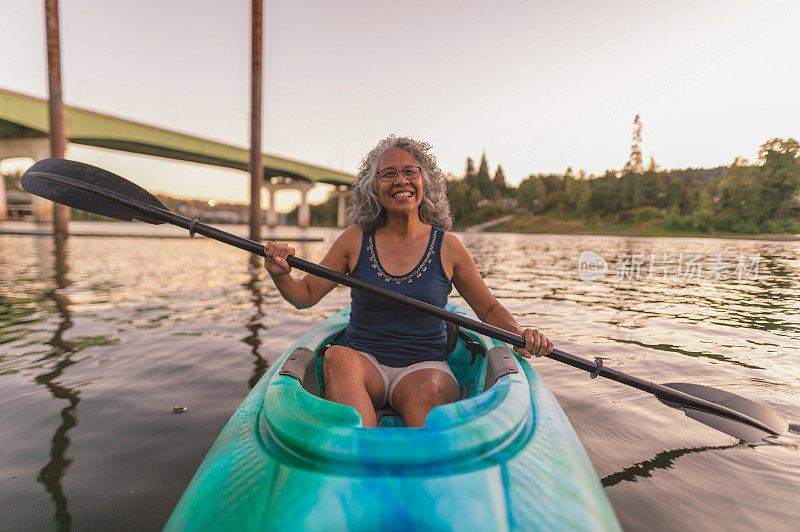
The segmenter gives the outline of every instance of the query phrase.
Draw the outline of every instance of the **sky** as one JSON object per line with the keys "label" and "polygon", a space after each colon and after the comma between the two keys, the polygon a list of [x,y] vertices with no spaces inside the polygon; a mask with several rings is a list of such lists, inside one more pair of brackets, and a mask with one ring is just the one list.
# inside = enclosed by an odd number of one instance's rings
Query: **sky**
{"label": "sky", "polygon": [[[443,171],[463,176],[466,156],[478,160],[484,152],[493,171],[501,163],[508,182],[515,185],[531,173],[564,172],[567,167],[593,174],[621,168],[629,156],[633,117],[641,114],[644,157],[668,169],[729,164],[737,155],[754,159],[759,145],[773,137],[800,137],[800,72],[796,60],[800,42],[800,3],[794,0],[540,1],[291,1],[264,0],[263,151],[353,173],[368,150],[388,134],[409,135],[430,143]],[[249,144],[250,1],[244,0],[140,0],[136,2],[109,2],[105,0],[62,0],[60,7],[63,99],[68,104],[245,147]],[[150,190],[186,197],[247,202],[249,176],[242,172],[84,147],[71,147],[67,156],[113,170]],[[34,0],[0,0],[0,87],[40,97],[47,97],[43,2]],[[284,192],[278,198],[278,210],[285,210],[298,200],[298,192]],[[310,199],[320,201],[329,190],[319,186]]]}

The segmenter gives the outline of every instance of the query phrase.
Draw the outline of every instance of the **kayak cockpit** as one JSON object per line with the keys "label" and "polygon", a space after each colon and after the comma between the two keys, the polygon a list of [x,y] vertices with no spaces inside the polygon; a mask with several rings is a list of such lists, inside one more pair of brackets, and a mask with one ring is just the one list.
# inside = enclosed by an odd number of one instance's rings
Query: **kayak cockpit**
{"label": "kayak cockpit", "polygon": [[[324,382],[322,378],[322,363],[326,348],[341,342],[341,331],[348,317],[345,312],[340,323],[329,321],[319,336],[294,346],[284,363],[273,375],[265,393],[259,425],[261,440],[268,450],[307,467],[364,473],[430,471],[444,465],[450,470],[471,467],[470,463],[484,460],[498,452],[509,452],[517,441],[524,441],[533,429],[534,413],[529,385],[515,358],[505,345],[475,333],[461,335],[454,350],[449,355],[448,363],[461,386],[468,392],[466,399],[437,407],[430,414],[423,428],[407,429],[401,417],[392,412],[385,412],[377,429],[363,430],[360,416],[353,408],[324,400]],[[473,356],[476,344],[486,356]]]}
{"label": "kayak cockpit", "polygon": [[[476,395],[489,389],[502,376],[519,371],[516,362],[508,349],[503,346],[495,346],[488,349],[475,338],[459,330],[456,326],[448,324],[448,363],[457,379],[460,388],[462,400]],[[324,381],[322,377],[322,366],[325,352],[331,347],[340,343],[343,330],[328,340],[316,352],[306,347],[296,347],[284,362],[278,374],[292,377],[298,380],[304,390],[317,397],[324,397]],[[403,419],[394,409],[387,405],[377,411],[379,427],[405,427]]]}

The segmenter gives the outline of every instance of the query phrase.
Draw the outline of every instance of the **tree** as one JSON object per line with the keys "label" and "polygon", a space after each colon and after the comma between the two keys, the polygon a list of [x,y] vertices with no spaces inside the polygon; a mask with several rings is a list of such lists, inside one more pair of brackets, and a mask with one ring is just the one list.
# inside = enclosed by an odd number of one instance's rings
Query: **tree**
{"label": "tree", "polygon": [[796,159],[800,153],[800,144],[795,138],[790,138],[785,140],[778,138],[773,138],[764,143],[760,148],[759,153],[759,161],[763,163],[767,162],[767,157],[771,152],[776,153],[787,154],[791,157]]}
{"label": "tree", "polygon": [[533,214],[538,215],[544,207],[546,195],[546,189],[544,184],[539,176],[531,175],[520,183],[517,190],[517,200],[520,207],[530,210]]}
{"label": "tree", "polygon": [[766,218],[784,219],[786,208],[793,202],[800,186],[800,144],[797,140],[790,138],[785,140],[777,138],[768,141],[760,148],[759,159],[762,163],[758,173],[758,178],[763,188],[764,207],[766,211]]}
{"label": "tree", "polygon": [[624,172],[629,173],[642,173],[643,169],[642,153],[640,146],[642,139],[641,133],[642,129],[642,125],[639,114],[637,112],[633,123],[632,142],[630,156],[623,169]]}
{"label": "tree", "polygon": [[634,207],[633,203],[634,199],[634,187],[637,175],[633,173],[627,173],[618,178],[616,190],[619,203],[619,209],[626,211]]}
{"label": "tree", "polygon": [[619,209],[619,204],[620,197],[618,193],[618,185],[619,179],[614,171],[608,169],[604,175],[591,181],[589,186],[592,190],[591,198],[589,203],[592,209],[603,214],[607,214],[616,213]]}
{"label": "tree", "polygon": [[647,170],[653,172],[657,172],[659,167],[658,166],[654,159],[654,158],[651,152],[651,154],[650,159]]}
{"label": "tree", "polygon": [[476,173],[474,160],[470,157],[467,157],[466,163],[465,176],[471,176],[476,174],[474,173]]}
{"label": "tree", "polygon": [[641,187],[643,194],[643,204],[656,207],[663,208],[667,207],[666,183],[664,179],[664,174],[653,170],[648,169],[640,177]]}
{"label": "tree", "polygon": [[573,178],[571,173],[569,168],[564,178],[565,186],[565,192],[568,198],[568,206],[575,209],[583,220],[589,209],[592,192],[588,181],[583,177]]}
{"label": "tree", "polygon": [[471,188],[465,177],[465,180],[456,180],[447,182],[447,194],[451,209],[451,215],[455,225],[461,225],[470,213],[470,208],[473,207],[469,202],[469,196]]}
{"label": "tree", "polygon": [[546,210],[557,209],[560,218],[564,219],[564,210],[569,208],[571,203],[571,199],[565,190],[559,190],[547,195],[546,206]]}
{"label": "tree", "polygon": [[480,191],[484,198],[488,198],[493,197],[493,190],[489,167],[485,152],[483,152],[479,168],[476,177],[476,183]]}
{"label": "tree", "polygon": [[591,190],[587,180],[580,178],[575,181],[574,193],[572,199],[579,214],[584,221],[589,208],[591,196]]}
{"label": "tree", "polygon": [[506,182],[504,173],[501,165],[498,166],[497,170],[493,179],[493,186],[496,196],[505,196],[508,187]]}
{"label": "tree", "polygon": [[632,180],[631,185],[632,189],[631,196],[631,204],[634,209],[638,208],[646,203],[646,194],[645,183],[642,175],[638,174],[631,175]]}
{"label": "tree", "polygon": [[673,179],[669,181],[667,195],[668,206],[677,212],[681,211],[683,195],[683,190],[681,181],[678,179]]}
{"label": "tree", "polygon": [[714,217],[713,206],[710,195],[708,190],[703,190],[699,195],[697,208],[694,212],[692,216],[694,227],[697,230],[705,232],[713,232],[713,227]]}
{"label": "tree", "polygon": [[718,187],[719,201],[718,229],[739,232],[757,232],[764,221],[765,213],[761,205],[762,193],[762,186],[757,180],[757,174],[758,168],[740,164],[735,160],[732,166],[723,171]]}

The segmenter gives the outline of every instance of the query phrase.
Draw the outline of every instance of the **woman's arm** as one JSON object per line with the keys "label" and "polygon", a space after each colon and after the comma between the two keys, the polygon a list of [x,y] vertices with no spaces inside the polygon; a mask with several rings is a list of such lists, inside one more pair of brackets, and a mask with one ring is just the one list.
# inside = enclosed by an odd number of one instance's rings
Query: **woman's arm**
{"label": "woman's arm", "polygon": [[[265,268],[272,278],[281,295],[296,308],[307,308],[313,306],[336,286],[334,282],[309,274],[296,280],[291,274],[291,268],[285,258],[295,254],[295,250],[284,243],[267,242],[265,246],[265,257],[264,262]],[[360,246],[361,229],[357,226],[351,226],[341,233],[319,264],[345,274],[349,272],[354,246]]]}
{"label": "woman's arm", "polygon": [[446,233],[442,251],[443,257],[447,256],[449,262],[452,266],[452,278],[454,286],[476,314],[479,319],[484,322],[514,333],[522,335],[526,342],[526,348],[515,348],[516,352],[525,357],[533,355],[539,356],[550,353],[554,346],[546,337],[536,330],[528,328],[523,330],[510,312],[492,295],[481,276],[470,253],[459,239],[450,233]]}

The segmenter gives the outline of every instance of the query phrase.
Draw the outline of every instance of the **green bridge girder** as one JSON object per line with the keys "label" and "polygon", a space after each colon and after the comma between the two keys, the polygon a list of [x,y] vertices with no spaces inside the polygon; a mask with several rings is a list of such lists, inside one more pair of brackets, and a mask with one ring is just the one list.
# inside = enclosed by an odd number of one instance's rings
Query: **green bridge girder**
{"label": "green bridge girder", "polygon": [[[72,143],[230,168],[247,171],[249,156],[247,149],[79,108],[65,106],[65,122],[68,141]],[[48,108],[46,100],[18,93],[0,89],[0,138],[26,138],[47,137],[49,130]],[[319,183],[351,186],[354,175],[339,171],[271,155],[262,154],[265,178],[284,177]]]}

